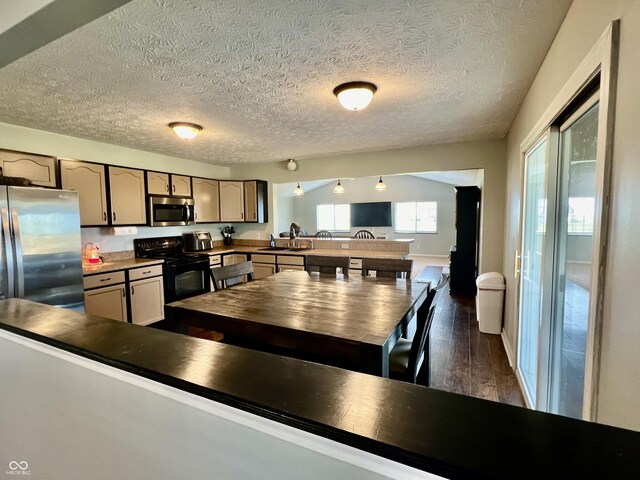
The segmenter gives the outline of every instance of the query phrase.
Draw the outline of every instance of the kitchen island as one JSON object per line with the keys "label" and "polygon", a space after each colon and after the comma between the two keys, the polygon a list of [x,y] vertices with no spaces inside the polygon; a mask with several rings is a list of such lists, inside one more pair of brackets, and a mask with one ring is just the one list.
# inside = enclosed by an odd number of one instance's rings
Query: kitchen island
{"label": "kitchen island", "polygon": [[[112,398],[121,405],[109,414],[92,405],[87,417],[75,418],[73,412],[91,399],[90,383],[79,383],[80,374],[70,366],[57,370],[57,377],[48,380],[77,387],[82,393],[62,415],[52,410],[46,423],[34,425],[30,418],[41,411],[28,407],[38,400],[37,385],[28,381],[53,361],[33,364],[19,359],[24,350],[45,350],[57,358],[70,357],[109,378],[112,372],[124,371],[133,383],[177,397],[186,393],[195,399],[188,401],[201,406],[229,405],[245,419],[266,419],[272,436],[293,440],[296,431],[308,432],[307,442],[316,437],[344,445],[355,464],[358,451],[393,461],[384,472],[349,478],[436,478],[429,475],[410,474],[405,466],[451,478],[640,478],[640,433],[533,411],[331,367],[133,325],[17,299],[0,301],[0,352],[2,380],[7,381],[4,408],[8,415],[2,417],[0,439],[12,444],[24,437],[55,451],[59,461],[73,479],[73,465],[86,453],[90,462],[104,451],[84,446],[102,433],[102,426],[115,421],[112,416],[139,398],[144,405],[154,405],[152,397],[142,392]],[[129,442],[135,425],[157,435],[147,435],[145,442],[169,437],[173,446],[167,450],[128,456],[124,476],[138,468],[141,461],[146,469],[156,465],[171,467],[163,459],[176,453],[181,460],[199,462],[174,438],[187,438],[200,432],[199,421],[186,416],[171,430],[173,419],[157,409],[146,423],[135,417],[119,418],[110,438],[116,448],[119,442]],[[211,456],[221,447],[238,453],[243,448],[243,442],[208,430]],[[234,474],[222,478],[250,478],[239,474],[262,460],[258,449],[248,456],[225,460],[235,466]],[[307,479],[328,476],[334,451],[323,450],[325,459],[308,471]],[[264,479],[285,464],[293,475],[299,458],[276,458],[263,473]],[[73,436],[59,435],[50,425],[75,424]],[[43,405],[54,405],[57,391],[41,392]],[[135,451],[144,452],[144,446],[138,438]],[[117,468],[103,462],[95,468]],[[38,458],[33,458],[30,463],[36,469]],[[117,387],[111,387],[103,392],[107,395]]]}

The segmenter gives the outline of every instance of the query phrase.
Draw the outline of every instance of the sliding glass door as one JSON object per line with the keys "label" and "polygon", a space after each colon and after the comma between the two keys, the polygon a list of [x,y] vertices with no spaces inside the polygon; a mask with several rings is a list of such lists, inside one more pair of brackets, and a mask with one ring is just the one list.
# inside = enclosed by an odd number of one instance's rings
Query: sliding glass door
{"label": "sliding glass door", "polygon": [[541,317],[543,260],[546,226],[547,207],[548,135],[544,135],[525,155],[523,220],[522,231],[521,262],[520,315],[518,359],[519,370],[529,405],[536,409],[538,373],[540,321]]}
{"label": "sliding glass door", "polygon": [[591,303],[592,263],[596,192],[596,164],[598,121],[599,108],[595,98],[585,104],[560,127],[560,145],[557,231],[553,292],[552,332],[549,411],[576,418],[582,418],[589,311]]}
{"label": "sliding glass door", "polygon": [[588,354],[587,339],[590,321],[593,317],[591,297],[592,260],[594,253],[593,235],[597,197],[596,167],[598,124],[598,95],[594,94],[559,125],[553,126],[524,153],[524,169],[519,298],[518,364],[517,369],[529,405],[533,408],[582,419],[585,384],[585,361]]}

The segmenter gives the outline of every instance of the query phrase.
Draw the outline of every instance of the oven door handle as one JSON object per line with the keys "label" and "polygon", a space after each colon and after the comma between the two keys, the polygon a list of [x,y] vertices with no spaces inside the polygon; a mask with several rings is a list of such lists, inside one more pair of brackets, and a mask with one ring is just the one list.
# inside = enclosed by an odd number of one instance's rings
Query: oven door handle
{"label": "oven door handle", "polygon": [[166,268],[173,268],[171,269],[181,268],[187,266],[200,266],[202,269],[209,268],[209,264],[208,260],[203,261],[201,260],[195,260],[197,261],[188,262],[166,265]]}

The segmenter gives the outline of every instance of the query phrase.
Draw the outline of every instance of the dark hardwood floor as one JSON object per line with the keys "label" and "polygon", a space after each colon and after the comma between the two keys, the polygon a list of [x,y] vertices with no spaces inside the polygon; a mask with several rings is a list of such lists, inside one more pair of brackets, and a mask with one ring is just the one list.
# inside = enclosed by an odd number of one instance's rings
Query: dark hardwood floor
{"label": "dark hardwood floor", "polygon": [[502,341],[499,335],[484,334],[479,331],[475,308],[475,296],[454,296],[446,295],[438,306],[430,335],[431,361],[431,388],[438,389],[518,406],[525,406],[515,375],[510,367]]}

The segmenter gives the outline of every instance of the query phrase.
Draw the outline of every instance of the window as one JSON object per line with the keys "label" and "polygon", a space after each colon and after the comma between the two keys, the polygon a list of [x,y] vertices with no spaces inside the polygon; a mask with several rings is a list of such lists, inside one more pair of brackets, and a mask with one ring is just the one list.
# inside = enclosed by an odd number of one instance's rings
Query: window
{"label": "window", "polygon": [[350,208],[349,204],[326,204],[317,206],[317,230],[340,231],[348,232],[350,229]]}
{"label": "window", "polygon": [[437,233],[437,202],[403,202],[395,204],[395,226],[394,231],[401,233]]}
{"label": "window", "polygon": [[568,197],[568,234],[592,234],[594,225],[595,199],[594,197]]}

